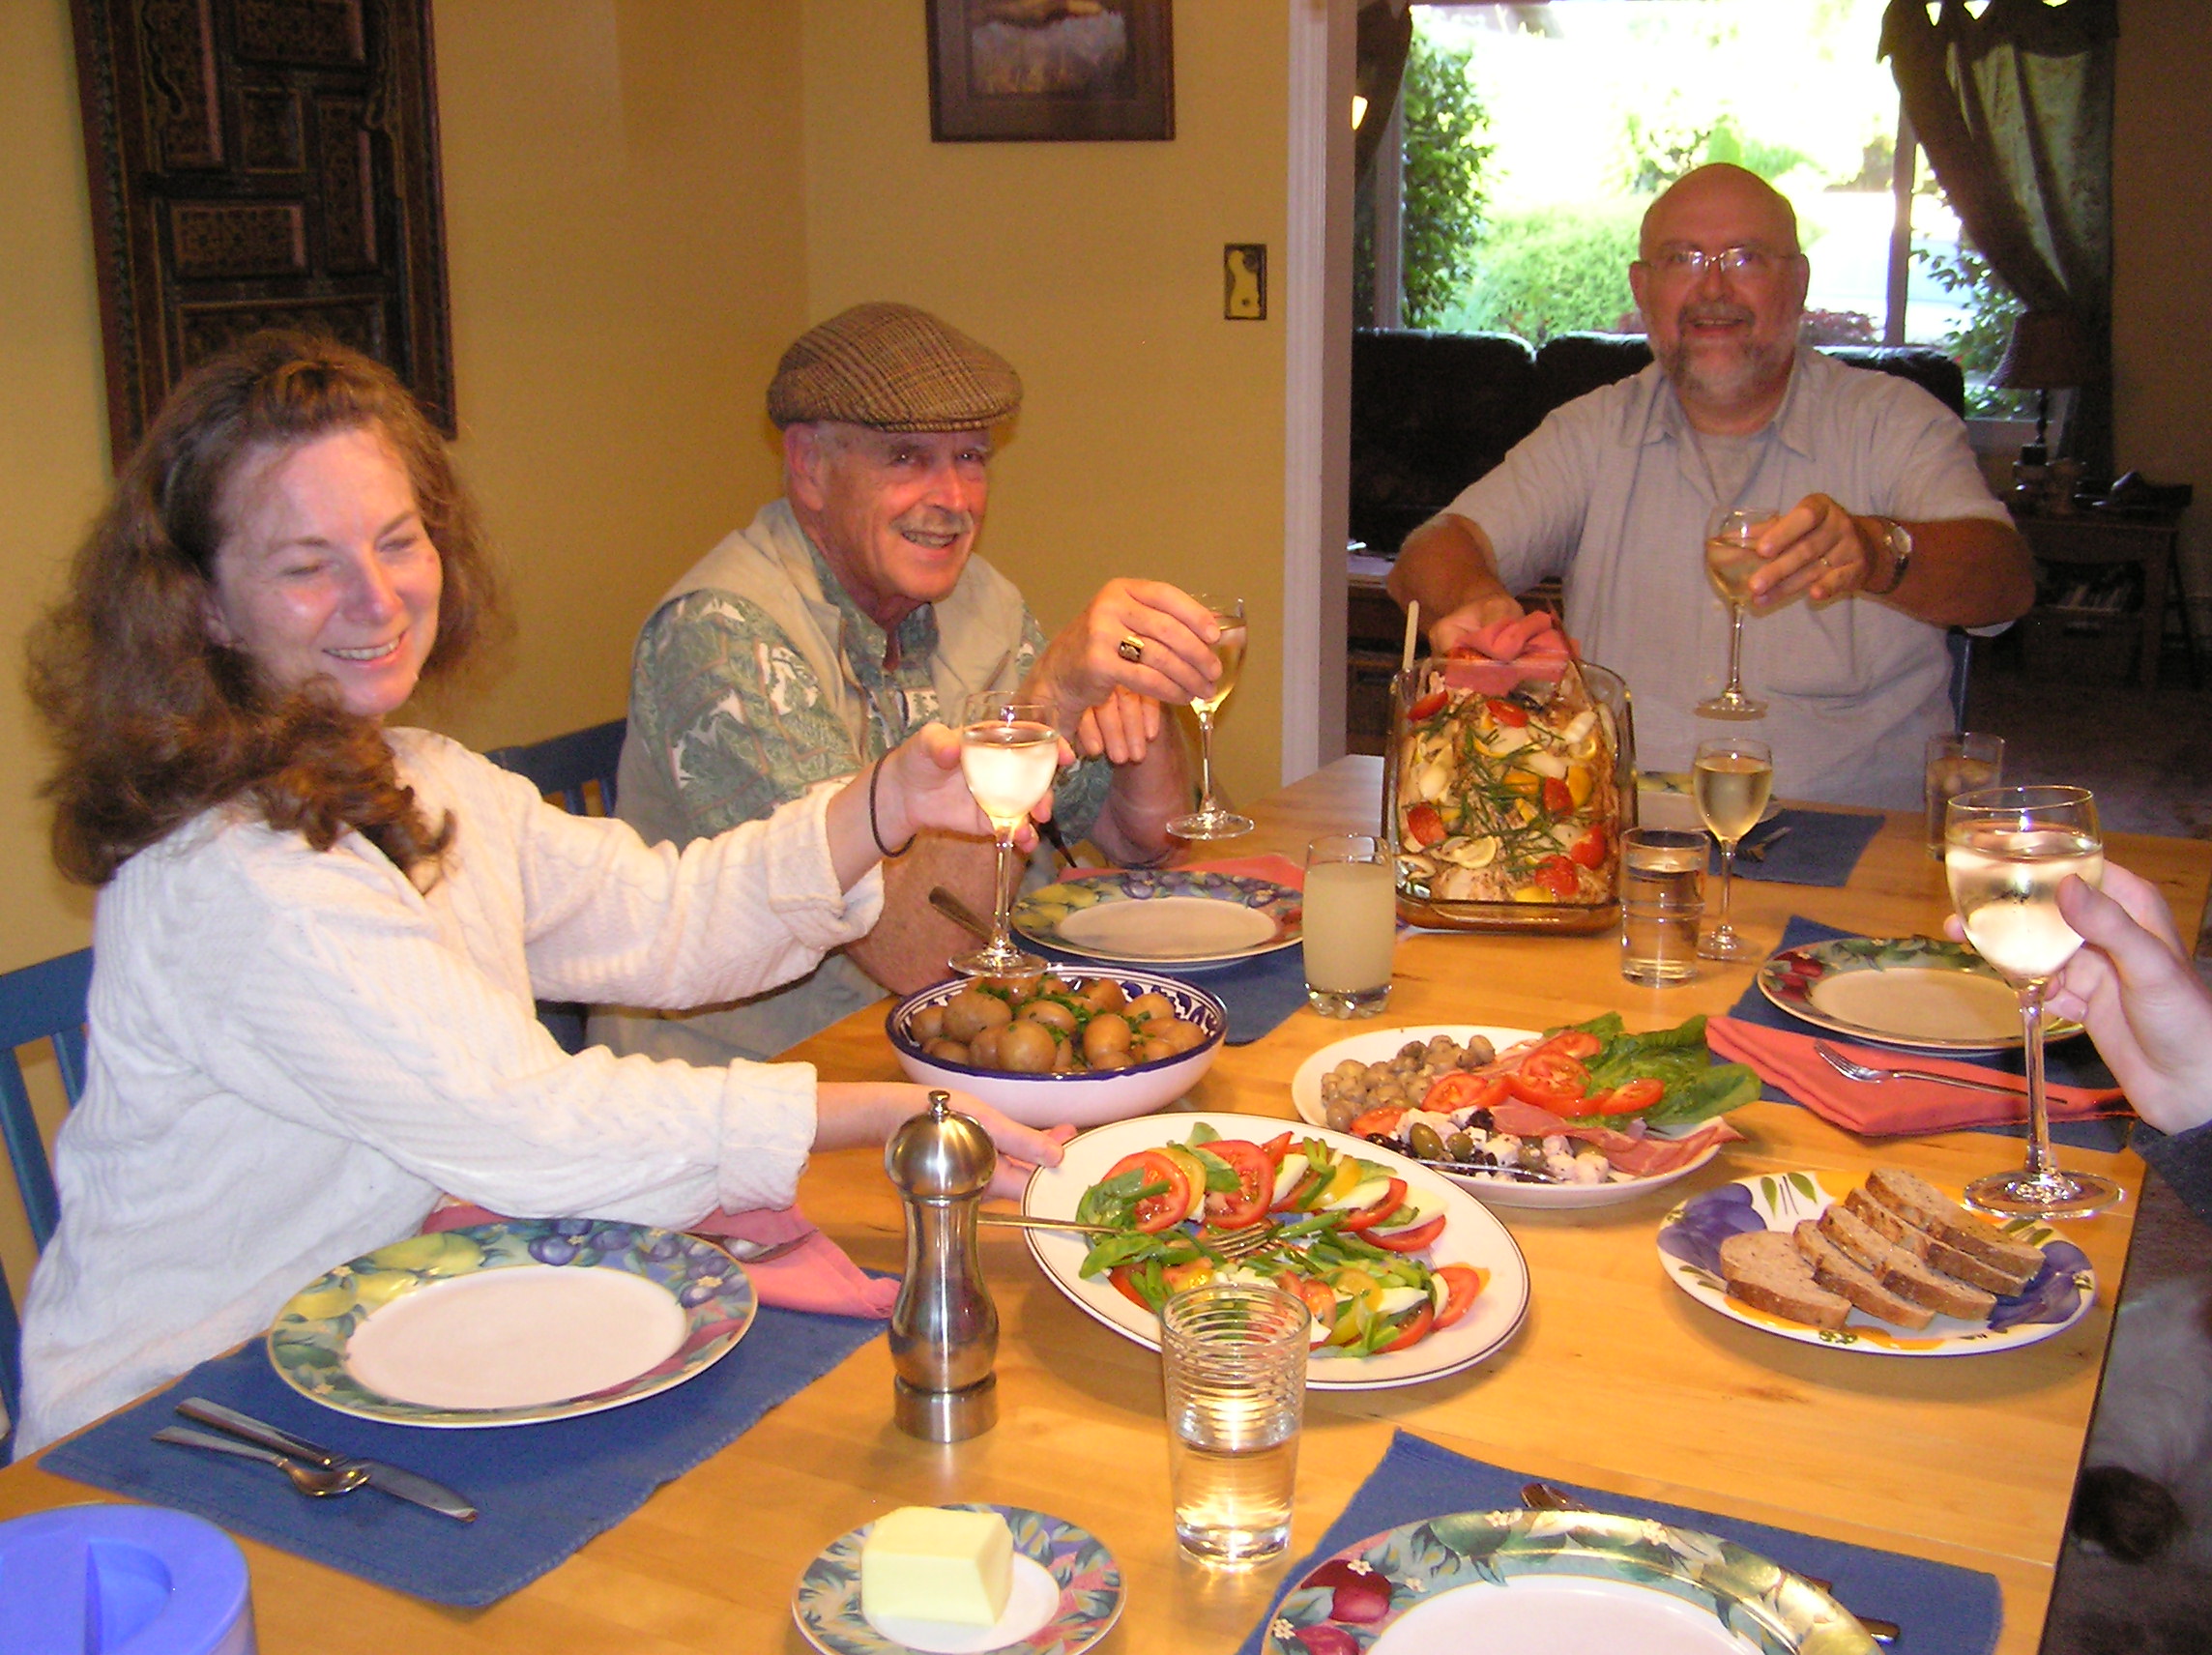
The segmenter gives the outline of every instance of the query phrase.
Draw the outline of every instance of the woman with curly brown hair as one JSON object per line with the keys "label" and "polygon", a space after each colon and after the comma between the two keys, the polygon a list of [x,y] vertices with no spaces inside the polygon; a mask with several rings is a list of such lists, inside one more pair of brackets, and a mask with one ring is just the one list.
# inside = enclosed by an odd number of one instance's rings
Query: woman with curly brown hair
{"label": "woman with curly brown hair", "polygon": [[[878,1141],[924,1100],[917,1087],[819,1084],[802,1063],[704,1068],[561,1050],[535,1019],[533,997],[680,1006],[739,999],[790,979],[876,921],[881,850],[918,829],[985,830],[959,776],[957,738],[931,725],[863,775],[819,788],[765,820],[685,848],[647,847],[621,822],[568,816],[516,777],[433,733],[385,725],[420,684],[461,669],[497,615],[495,585],[475,518],[436,434],[388,369],[327,340],[260,334],[194,370],[177,389],[125,471],[33,646],[32,689],[60,745],[54,847],[66,873],[99,886],[88,1085],[56,1143],[63,1217],[28,1294],[19,1453],[30,1452],[259,1330],[301,1282],[417,1228],[444,1192],[515,1215],[578,1214],[679,1227],[712,1210],[787,1206],[809,1149]],[[966,1099],[965,1107],[1020,1161],[1058,1160],[1057,1142]]]}

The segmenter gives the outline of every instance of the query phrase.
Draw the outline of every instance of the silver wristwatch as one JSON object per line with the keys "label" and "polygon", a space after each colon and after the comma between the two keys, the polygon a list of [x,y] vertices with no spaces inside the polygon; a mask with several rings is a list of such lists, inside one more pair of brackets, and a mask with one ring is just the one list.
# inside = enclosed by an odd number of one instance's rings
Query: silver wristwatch
{"label": "silver wristwatch", "polygon": [[1882,527],[1882,537],[1894,561],[1888,583],[1878,588],[1867,584],[1861,589],[1867,595],[1879,596],[1888,595],[1896,591],[1906,576],[1913,554],[1913,539],[1908,530],[1895,519],[1877,518]]}

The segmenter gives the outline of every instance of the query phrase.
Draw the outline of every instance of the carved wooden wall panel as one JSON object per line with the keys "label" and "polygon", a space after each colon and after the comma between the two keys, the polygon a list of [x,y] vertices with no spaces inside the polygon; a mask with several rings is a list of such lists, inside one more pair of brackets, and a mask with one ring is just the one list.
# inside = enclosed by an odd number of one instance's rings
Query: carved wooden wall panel
{"label": "carved wooden wall panel", "polygon": [[113,456],[120,463],[181,373],[231,340],[263,326],[302,326],[327,333],[391,364],[448,432],[453,406],[428,0],[73,0],[106,361]]}

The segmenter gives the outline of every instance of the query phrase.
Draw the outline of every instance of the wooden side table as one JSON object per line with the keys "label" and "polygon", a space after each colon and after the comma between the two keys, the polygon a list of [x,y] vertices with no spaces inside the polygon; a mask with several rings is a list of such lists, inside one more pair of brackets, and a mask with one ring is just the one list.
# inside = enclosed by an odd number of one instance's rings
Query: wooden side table
{"label": "wooden side table", "polygon": [[2199,682],[2194,625],[2178,571],[2179,514],[2157,518],[2125,518],[2078,512],[2018,517],[2018,526],[2032,553],[2040,562],[2071,566],[2136,566],[2142,570],[2141,631],[2136,676],[2139,687],[2155,687],[2162,650],[2167,604],[2169,593],[2180,602],[2185,644],[2192,684]]}

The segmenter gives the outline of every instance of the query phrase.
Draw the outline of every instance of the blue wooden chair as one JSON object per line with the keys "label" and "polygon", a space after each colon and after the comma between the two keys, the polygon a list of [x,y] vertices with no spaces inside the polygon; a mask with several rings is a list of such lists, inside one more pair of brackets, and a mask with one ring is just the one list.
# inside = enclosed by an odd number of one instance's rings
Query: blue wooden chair
{"label": "blue wooden chair", "polygon": [[[619,758],[626,728],[626,719],[619,719],[528,744],[493,749],[486,754],[494,763],[527,777],[549,798],[556,798],[571,814],[607,816],[614,814]],[[576,1053],[585,1046],[587,1008],[579,1002],[538,1002],[538,1016],[566,1052]]]}
{"label": "blue wooden chair", "polygon": [[[59,1221],[58,1198],[17,1049],[49,1040],[68,1100],[73,1105],[80,1098],[86,1076],[86,1006],[93,961],[90,948],[0,975],[0,1139],[4,1139],[35,1249],[44,1250]],[[20,1402],[19,1323],[4,1270],[0,1270],[0,1403],[6,1407],[7,1429],[0,1432],[0,1446],[12,1436]]]}

